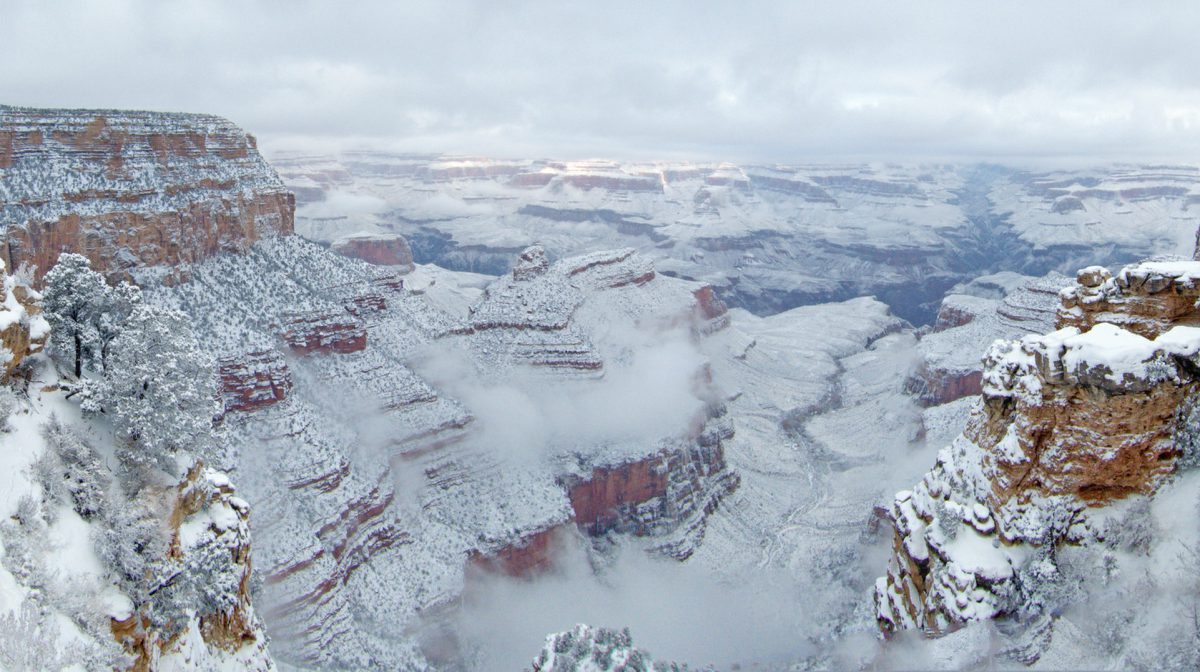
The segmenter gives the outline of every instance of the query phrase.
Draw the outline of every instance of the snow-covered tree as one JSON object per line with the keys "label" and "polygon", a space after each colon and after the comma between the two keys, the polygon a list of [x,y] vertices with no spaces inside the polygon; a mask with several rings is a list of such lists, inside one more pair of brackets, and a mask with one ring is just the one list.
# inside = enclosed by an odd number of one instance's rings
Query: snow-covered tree
{"label": "snow-covered tree", "polygon": [[573,630],[549,635],[541,653],[533,660],[532,669],[536,672],[688,672],[688,665],[662,661],[654,661],[649,654],[635,646],[627,628],[619,630],[578,624]]}
{"label": "snow-covered tree", "polygon": [[126,323],[109,347],[107,375],[87,401],[85,411],[101,411],[110,417],[118,433],[129,442],[121,457],[128,466],[148,466],[169,469],[171,456],[181,448],[204,454],[211,441],[213,416],[217,413],[215,364],[200,347],[184,316],[176,311],[138,304],[133,309]]}
{"label": "snow-covered tree", "polygon": [[16,672],[79,669],[79,665],[85,660],[92,663],[101,662],[84,645],[74,642],[64,643],[57,621],[45,614],[33,600],[24,599],[18,608],[6,613],[0,611],[0,669]]}
{"label": "snow-covered tree", "polygon": [[84,358],[96,343],[95,320],[105,301],[108,288],[102,276],[91,268],[90,261],[84,256],[73,253],[63,253],[56,264],[45,276],[45,290],[43,294],[43,310],[51,328],[51,347],[54,352],[72,362],[74,374],[77,378],[81,375]]}
{"label": "snow-covered tree", "polygon": [[94,544],[105,565],[115,573],[123,592],[139,603],[148,599],[147,577],[153,574],[151,568],[166,554],[168,543],[161,528],[161,524],[145,506],[136,501],[131,501],[123,508],[111,508],[96,533]]}
{"label": "snow-covered tree", "polygon": [[141,291],[138,287],[127,282],[122,282],[114,287],[106,287],[100,308],[94,316],[94,324],[100,369],[107,373],[109,355],[112,342],[121,334],[126,322],[136,306],[140,305],[142,300]]}
{"label": "snow-covered tree", "polygon": [[6,432],[11,431],[9,420],[18,407],[17,397],[9,386],[0,387],[0,432]]}

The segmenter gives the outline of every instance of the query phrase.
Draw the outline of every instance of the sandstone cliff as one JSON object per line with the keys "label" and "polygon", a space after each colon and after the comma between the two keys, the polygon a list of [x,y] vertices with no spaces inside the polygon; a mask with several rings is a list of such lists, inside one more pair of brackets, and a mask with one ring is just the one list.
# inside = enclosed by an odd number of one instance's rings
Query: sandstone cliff
{"label": "sandstone cliff", "polygon": [[964,434],[940,452],[936,465],[912,490],[898,493],[888,512],[896,535],[887,577],[877,580],[875,597],[879,622],[885,632],[914,627],[938,635],[972,621],[1007,615],[1036,604],[1037,574],[1052,567],[1057,546],[1089,540],[1090,517],[1108,504],[1131,495],[1152,493],[1176,467],[1186,447],[1176,434],[1200,387],[1200,330],[1192,326],[1200,317],[1195,301],[1200,262],[1145,262],[1124,268],[1114,279],[1102,268],[1081,270],[1076,286],[1063,290],[1057,331],[994,344],[985,357],[982,372],[982,407],[973,415]]}
{"label": "sandstone cliff", "polygon": [[255,139],[224,119],[208,115],[98,110],[45,110],[0,106],[0,228],[4,244],[0,252],[11,269],[26,261],[36,266],[39,277],[52,267],[63,250],[87,255],[95,268],[114,277],[151,271],[175,277],[186,276],[185,266],[224,251],[243,251],[260,238],[293,232],[294,199],[257,151]]}

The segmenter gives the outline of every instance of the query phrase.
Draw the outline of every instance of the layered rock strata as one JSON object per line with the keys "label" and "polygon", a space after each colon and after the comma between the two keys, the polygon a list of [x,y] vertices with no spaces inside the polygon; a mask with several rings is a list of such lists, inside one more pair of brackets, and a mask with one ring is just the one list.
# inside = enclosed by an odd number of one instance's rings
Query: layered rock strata
{"label": "layered rock strata", "polygon": [[0,106],[0,226],[3,243],[0,253],[11,269],[28,262],[36,267],[38,278],[51,268],[63,250],[85,254],[96,269],[115,277],[151,271],[180,278],[185,266],[222,252],[243,251],[260,238],[293,232],[294,198],[257,151],[255,139],[228,121],[208,115],[100,110],[45,110]]}
{"label": "layered rock strata", "polygon": [[1063,291],[1057,331],[994,344],[985,356],[982,374],[982,406],[972,417],[964,434],[940,452],[936,466],[911,490],[898,493],[888,512],[895,530],[894,549],[887,576],[877,580],[875,597],[879,622],[885,632],[914,627],[935,634],[955,629],[966,622],[1011,614],[1031,599],[1027,593],[1036,582],[1021,579],[1037,563],[1052,562],[1057,545],[1087,540],[1090,512],[1129,495],[1151,493],[1174,468],[1187,447],[1178,434],[1200,385],[1200,328],[1192,326],[1200,316],[1193,299],[1179,298],[1192,291],[1200,262],[1171,261],[1134,264],[1113,278],[1101,268],[1081,270],[1076,285]]}
{"label": "layered rock strata", "polygon": [[218,362],[218,376],[220,383],[224,411],[253,411],[283,401],[292,389],[293,384],[289,368],[281,353],[273,350],[268,350],[227,357]]}

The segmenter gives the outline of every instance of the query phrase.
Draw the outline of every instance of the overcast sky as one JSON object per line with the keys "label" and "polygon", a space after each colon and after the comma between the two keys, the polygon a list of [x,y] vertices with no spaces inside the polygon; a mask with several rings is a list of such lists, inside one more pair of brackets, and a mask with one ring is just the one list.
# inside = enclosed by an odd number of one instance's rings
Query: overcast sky
{"label": "overcast sky", "polygon": [[1009,160],[1033,157],[1200,160],[1200,3],[1096,2],[563,2],[185,2],[0,0],[0,102],[34,106],[111,107],[213,112],[228,117],[259,136],[265,150],[299,146],[372,145],[402,149],[518,156],[698,157],[794,161],[845,158],[951,158]]}

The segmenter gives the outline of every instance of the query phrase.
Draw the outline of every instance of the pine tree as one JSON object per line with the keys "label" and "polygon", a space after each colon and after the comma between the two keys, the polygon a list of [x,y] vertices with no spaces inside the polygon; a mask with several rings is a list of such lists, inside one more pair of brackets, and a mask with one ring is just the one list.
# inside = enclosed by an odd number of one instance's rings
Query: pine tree
{"label": "pine tree", "polygon": [[124,460],[140,466],[169,467],[169,457],[181,448],[202,454],[210,444],[212,419],[217,411],[215,366],[210,357],[203,352],[183,315],[177,311],[140,304],[135,306],[120,332],[111,342],[107,375],[95,395],[97,403],[112,420],[116,429],[131,443]]}
{"label": "pine tree", "polygon": [[65,253],[59,256],[58,262],[45,276],[45,290],[43,294],[43,310],[51,328],[51,347],[55,352],[73,362],[73,369],[76,379],[81,376],[84,357],[96,342],[95,319],[103,304],[108,289],[102,276],[91,269],[90,261],[80,254]]}
{"label": "pine tree", "polygon": [[142,300],[141,291],[138,287],[127,282],[121,282],[117,287],[105,287],[101,308],[93,316],[101,371],[107,372],[109,354],[112,343],[122,331],[129,317]]}

